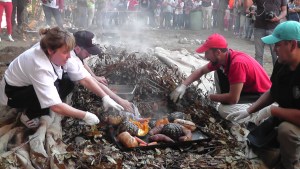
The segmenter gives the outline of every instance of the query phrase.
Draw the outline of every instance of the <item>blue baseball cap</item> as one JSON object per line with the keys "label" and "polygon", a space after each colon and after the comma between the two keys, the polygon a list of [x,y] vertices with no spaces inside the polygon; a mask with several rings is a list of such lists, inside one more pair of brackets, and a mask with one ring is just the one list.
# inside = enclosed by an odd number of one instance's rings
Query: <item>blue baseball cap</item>
{"label": "blue baseball cap", "polygon": [[295,40],[300,41],[300,23],[296,21],[285,21],[287,22],[283,22],[278,25],[277,25],[272,34],[265,37],[261,38],[264,43],[269,44],[273,44],[283,40]]}

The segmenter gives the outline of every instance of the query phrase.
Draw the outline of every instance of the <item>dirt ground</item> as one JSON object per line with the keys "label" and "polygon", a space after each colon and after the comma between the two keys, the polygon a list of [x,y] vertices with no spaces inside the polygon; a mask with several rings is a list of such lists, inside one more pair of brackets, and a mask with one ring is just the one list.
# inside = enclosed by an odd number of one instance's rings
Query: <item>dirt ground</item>
{"label": "dirt ground", "polygon": [[[91,30],[97,35],[97,43],[106,44],[119,45],[137,52],[147,50],[158,46],[170,50],[178,50],[185,47],[189,52],[194,53],[196,48],[200,45],[195,42],[197,40],[205,40],[210,34],[215,33],[220,33],[226,37],[230,48],[242,51],[254,57],[254,43],[246,40],[234,37],[231,32],[221,32],[217,29],[196,31],[188,30],[173,30],[151,29],[137,29],[137,28],[117,30],[117,29],[112,28],[108,30],[98,29]],[[15,42],[10,42],[4,37],[2,37],[2,41],[0,43],[0,76],[4,73],[7,63],[11,62],[12,60],[25,50],[38,41],[39,37],[37,33],[31,33],[19,34],[15,33],[14,36]],[[270,76],[272,70],[272,62],[269,49],[265,49],[265,62],[264,67]],[[179,43],[179,41],[183,41],[183,43]]]}

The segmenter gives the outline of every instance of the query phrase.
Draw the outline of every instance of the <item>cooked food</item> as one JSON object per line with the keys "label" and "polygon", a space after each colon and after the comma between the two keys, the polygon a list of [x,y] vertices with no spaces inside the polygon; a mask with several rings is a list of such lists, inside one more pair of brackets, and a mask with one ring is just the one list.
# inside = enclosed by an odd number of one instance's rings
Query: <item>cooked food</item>
{"label": "cooked food", "polygon": [[179,124],[183,126],[192,131],[196,130],[197,127],[196,127],[195,123],[192,122],[187,120],[179,119],[175,119],[174,122],[175,123]]}
{"label": "cooked food", "polygon": [[160,133],[164,125],[162,124],[160,125],[155,127],[149,131],[149,135],[153,135],[158,134]]}
{"label": "cooked food", "polygon": [[183,128],[180,124],[173,123],[169,123],[169,124],[164,125],[160,133],[165,135],[173,139],[174,140],[178,140],[179,138],[180,137],[184,135]]}
{"label": "cooked food", "polygon": [[150,141],[161,142],[168,142],[175,143],[175,141],[169,137],[163,134],[156,134],[150,137],[149,138]]}
{"label": "cooked food", "polygon": [[138,145],[138,141],[132,136],[131,136],[129,132],[126,131],[121,133],[117,136],[117,138],[125,147],[131,148],[139,146]]}

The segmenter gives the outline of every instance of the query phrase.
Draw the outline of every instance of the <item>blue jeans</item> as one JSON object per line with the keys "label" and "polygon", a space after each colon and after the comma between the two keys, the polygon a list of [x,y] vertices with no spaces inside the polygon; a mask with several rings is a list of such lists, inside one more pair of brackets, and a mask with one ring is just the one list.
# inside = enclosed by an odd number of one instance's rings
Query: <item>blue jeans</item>
{"label": "blue jeans", "polygon": [[60,28],[63,28],[63,21],[61,15],[61,11],[60,13],[59,9],[55,8],[47,7],[49,6],[42,5],[43,7],[43,9],[45,16],[47,24],[47,25],[51,26],[52,25],[51,22],[51,17],[53,14],[53,18],[54,17],[57,24]]}
{"label": "blue jeans", "polygon": [[[261,38],[266,36],[272,34],[273,30],[274,29],[266,30],[267,29],[254,28],[254,34],[255,52],[255,58],[263,67],[263,63],[264,47],[265,45],[261,39]],[[274,45],[269,45],[272,57],[272,61],[274,66],[276,59],[277,61],[277,56],[274,50]]]}

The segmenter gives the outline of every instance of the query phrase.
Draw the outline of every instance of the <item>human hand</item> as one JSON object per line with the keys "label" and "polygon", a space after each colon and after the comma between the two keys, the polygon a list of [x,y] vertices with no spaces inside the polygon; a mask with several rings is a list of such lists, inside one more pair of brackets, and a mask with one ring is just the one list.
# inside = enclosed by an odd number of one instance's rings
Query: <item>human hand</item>
{"label": "human hand", "polygon": [[107,79],[103,76],[95,76],[95,79],[99,82],[105,85],[106,87],[108,84],[108,83]]}
{"label": "human hand", "polygon": [[132,103],[127,100],[123,99],[120,101],[120,105],[124,108],[125,111],[132,113],[134,113],[134,111],[132,107]]}
{"label": "human hand", "polygon": [[119,111],[124,110],[124,108],[113,100],[107,95],[102,98],[104,109],[105,111],[110,107],[114,108]]}
{"label": "human hand", "polygon": [[40,121],[39,117],[33,119],[29,119],[28,116],[23,113],[22,113],[20,117],[20,120],[26,127],[31,129],[39,127],[40,123]]}
{"label": "human hand", "polygon": [[257,116],[254,118],[254,122],[257,126],[261,124],[264,120],[271,116],[271,107],[273,106],[270,106],[266,107],[258,112]]}
{"label": "human hand", "polygon": [[279,22],[280,20],[281,19],[277,16],[276,16],[269,21],[274,22]]}
{"label": "human hand", "polygon": [[175,103],[178,99],[179,98],[180,100],[183,96],[185,92],[187,87],[185,86],[187,85],[182,84],[174,90],[170,95],[171,100]]}
{"label": "human hand", "polygon": [[227,120],[234,121],[238,121],[247,117],[250,115],[247,110],[246,108],[245,110],[241,110],[230,114],[226,117]]}
{"label": "human hand", "polygon": [[89,112],[86,112],[86,113],[83,119],[88,125],[94,125],[99,123],[100,121],[98,117],[94,114]]}

